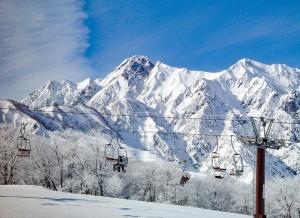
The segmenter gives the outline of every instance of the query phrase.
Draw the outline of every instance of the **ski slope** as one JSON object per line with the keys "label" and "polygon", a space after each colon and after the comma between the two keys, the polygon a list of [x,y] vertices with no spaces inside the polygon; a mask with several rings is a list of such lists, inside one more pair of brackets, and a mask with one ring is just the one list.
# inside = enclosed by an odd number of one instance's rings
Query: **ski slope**
{"label": "ski slope", "polygon": [[0,218],[15,218],[24,217],[28,218],[35,217],[42,218],[46,217],[61,218],[70,217],[74,218],[81,217],[95,217],[100,218],[129,217],[162,218],[180,218],[187,217],[192,218],[196,217],[215,218],[220,217],[224,218],[251,217],[246,215],[228,213],[197,208],[172,205],[168,204],[153,203],[105,197],[57,192],[51,191],[41,187],[20,185],[13,185],[9,186],[0,186]]}

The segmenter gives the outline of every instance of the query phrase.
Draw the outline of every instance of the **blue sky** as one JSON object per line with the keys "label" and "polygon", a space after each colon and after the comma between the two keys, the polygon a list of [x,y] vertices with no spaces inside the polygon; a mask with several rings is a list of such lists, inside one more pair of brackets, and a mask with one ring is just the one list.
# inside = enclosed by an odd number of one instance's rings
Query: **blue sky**
{"label": "blue sky", "polygon": [[149,56],[153,60],[159,60],[169,65],[187,68],[193,70],[216,71],[226,69],[240,59],[245,57],[266,63],[284,63],[294,67],[300,67],[300,1],[289,0],[285,1],[242,0],[238,1],[226,0],[215,1],[195,0],[71,0],[29,1],[25,4],[18,0],[0,0],[0,99],[14,99],[19,100],[50,80],[59,80],[66,79],[77,82],[88,77],[95,78],[103,78],[124,59],[137,54]]}
{"label": "blue sky", "polygon": [[214,71],[225,69],[241,58],[245,57],[266,63],[285,63],[294,67],[300,67],[300,1],[263,1],[259,0],[249,1],[242,0],[238,1],[220,1],[150,0],[105,0],[95,1],[89,0],[84,8],[89,17],[85,22],[90,29],[89,40],[90,47],[86,51],[85,55],[91,62],[92,67],[103,75],[108,72],[125,58],[137,54],[147,55],[154,60],[160,60],[171,65],[201,70]]}

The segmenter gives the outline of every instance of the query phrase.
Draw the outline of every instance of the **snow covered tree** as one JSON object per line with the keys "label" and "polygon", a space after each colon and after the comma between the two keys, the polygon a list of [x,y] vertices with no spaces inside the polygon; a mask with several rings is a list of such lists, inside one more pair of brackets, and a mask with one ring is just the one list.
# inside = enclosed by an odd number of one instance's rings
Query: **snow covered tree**
{"label": "snow covered tree", "polygon": [[290,218],[299,216],[300,200],[300,179],[297,177],[293,178],[282,178],[274,180],[273,182],[268,184],[266,194],[267,192],[267,207],[268,211],[271,215],[275,217],[279,217]]}
{"label": "snow covered tree", "polygon": [[104,196],[104,182],[108,172],[108,170],[105,163],[104,151],[103,146],[102,146],[99,144],[91,144],[90,146],[91,152],[92,150],[91,158],[90,158],[93,174],[95,178],[98,185],[97,192],[100,196]]}
{"label": "snow covered tree", "polygon": [[18,162],[20,162],[21,158],[17,156],[17,149],[16,142],[17,142],[15,134],[16,130],[12,125],[4,124],[0,126],[0,172],[1,176],[0,180],[1,184],[5,184],[4,185],[17,183],[17,180],[15,180],[16,176],[15,175],[17,172]]}
{"label": "snow covered tree", "polygon": [[118,174],[113,174],[113,175],[105,180],[105,194],[106,192],[107,196],[114,197],[118,197],[122,191],[123,187],[122,180]]}
{"label": "snow covered tree", "polygon": [[55,165],[56,167],[55,159],[55,155],[54,150],[50,145],[46,143],[38,137],[37,138],[36,136],[34,141],[37,146],[36,145],[33,153],[32,151],[33,165],[34,173],[36,174],[33,176],[40,180],[40,184],[41,184],[46,187],[55,190],[57,189],[57,184],[55,184]]}

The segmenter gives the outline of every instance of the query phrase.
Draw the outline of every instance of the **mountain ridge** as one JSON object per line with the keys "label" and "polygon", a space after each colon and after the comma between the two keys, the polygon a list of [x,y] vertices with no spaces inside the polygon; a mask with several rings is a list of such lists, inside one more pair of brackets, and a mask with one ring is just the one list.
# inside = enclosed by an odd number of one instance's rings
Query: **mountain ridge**
{"label": "mountain ridge", "polygon": [[[193,169],[198,172],[210,173],[210,154],[216,147],[216,137],[206,137],[200,133],[206,133],[220,135],[234,135],[244,133],[253,134],[250,121],[243,126],[234,123],[233,116],[264,116],[288,122],[295,122],[296,118],[300,113],[300,70],[296,68],[291,68],[286,65],[267,65],[248,59],[242,59],[226,70],[214,73],[199,71],[190,71],[185,68],[178,68],[167,65],[159,61],[151,61],[147,56],[134,56],[125,60],[103,79],[87,79],[76,84],[70,81],[50,81],[20,102],[28,106],[28,113],[36,115],[24,118],[25,115],[19,115],[23,120],[30,119],[32,124],[38,120],[38,128],[33,132],[42,132],[46,134],[50,131],[62,132],[68,129],[81,132],[97,129],[109,138],[109,129],[119,132],[119,136],[128,149],[145,149],[162,158],[179,162],[183,159],[187,160],[185,168]],[[299,162],[292,156],[282,161],[280,157],[285,154],[290,153],[300,155],[300,149],[299,144],[293,144],[292,147],[282,149],[278,151],[269,151],[271,163],[268,175],[287,176],[299,173]],[[240,178],[249,182],[252,175],[254,150],[247,146],[242,146],[240,142],[234,142],[238,147],[237,151],[244,155],[245,175]],[[300,140],[300,130],[298,125],[285,126],[281,124],[274,125],[272,136],[292,138],[296,140]],[[230,156],[233,152],[228,138],[220,136],[219,143],[225,145],[220,148],[225,164],[230,165]],[[50,109],[53,105],[63,112],[71,112],[67,116],[58,111],[51,114],[35,113],[29,110],[36,108]],[[2,116],[2,122],[11,122],[16,124],[21,122],[14,118],[16,112],[6,111]],[[182,132],[187,134],[180,135],[174,134],[167,135],[163,132]],[[115,115],[138,114],[145,116],[117,116]],[[204,119],[208,117],[216,118],[217,115],[223,119]],[[178,117],[194,118],[196,119],[177,119]],[[141,134],[149,129],[153,133]],[[92,110],[98,116],[89,114]],[[5,101],[1,101],[0,106],[5,105]],[[81,113],[72,115],[71,111]]]}

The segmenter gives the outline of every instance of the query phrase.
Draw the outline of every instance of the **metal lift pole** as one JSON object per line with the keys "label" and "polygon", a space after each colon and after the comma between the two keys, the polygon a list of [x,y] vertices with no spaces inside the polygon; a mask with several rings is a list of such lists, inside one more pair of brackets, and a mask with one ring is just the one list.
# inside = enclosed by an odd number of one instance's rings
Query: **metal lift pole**
{"label": "metal lift pole", "polygon": [[256,213],[254,217],[257,218],[266,218],[265,211],[265,198],[264,194],[265,180],[265,149],[260,147],[257,147],[257,151],[256,162],[257,162],[256,167]]}
{"label": "metal lift pole", "polygon": [[[268,137],[272,126],[273,120],[270,121],[267,130],[266,129],[267,123],[263,117],[261,117],[261,121],[263,128],[263,137],[260,141],[264,147],[261,147],[261,145],[256,139],[257,145],[257,154],[256,159],[257,163],[256,168],[256,211],[255,218],[266,218],[265,211],[265,146],[267,145],[268,141]],[[256,129],[256,136],[258,136],[258,133]],[[255,125],[255,121],[251,123]]]}
{"label": "metal lift pole", "polygon": [[[258,143],[259,139],[259,134],[257,130],[254,118],[251,117],[251,121],[256,139],[257,152],[256,157],[256,214],[253,216],[256,218],[266,218],[265,211],[265,198],[264,194],[265,180],[265,148],[261,147],[260,143]],[[267,136],[265,129],[266,125],[265,119],[261,118],[262,125],[264,129],[264,136],[262,141],[267,141],[265,140]],[[267,133],[271,127],[270,124]]]}

